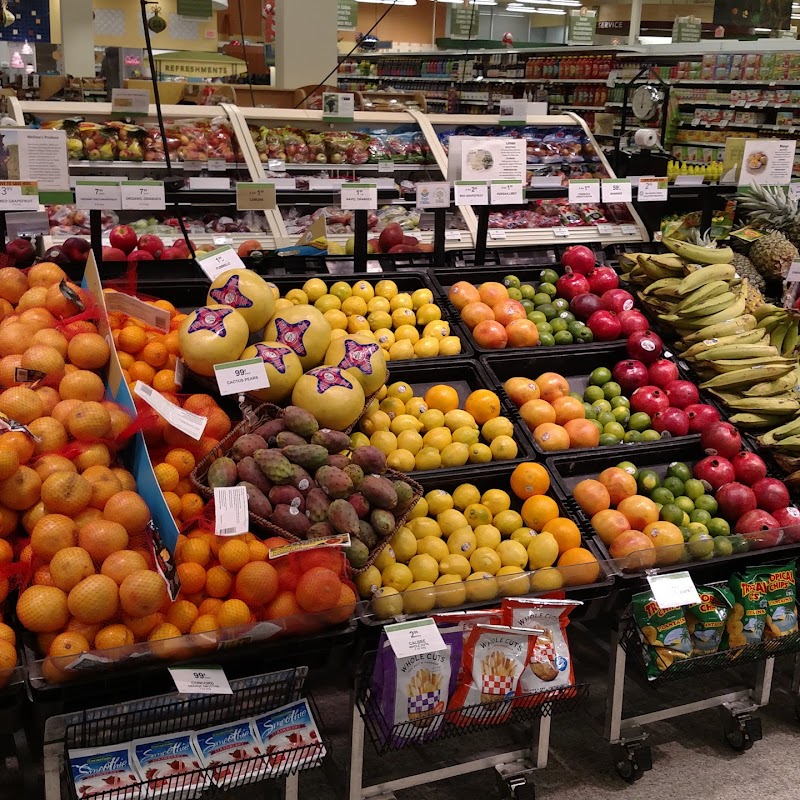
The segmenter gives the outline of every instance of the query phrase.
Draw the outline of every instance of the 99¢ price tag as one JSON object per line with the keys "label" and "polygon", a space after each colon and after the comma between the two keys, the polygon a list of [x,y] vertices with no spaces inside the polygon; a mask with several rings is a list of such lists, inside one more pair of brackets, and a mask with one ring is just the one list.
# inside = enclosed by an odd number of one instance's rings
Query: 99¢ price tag
{"label": "99\u00a2 price tag", "polygon": [[169,670],[178,692],[182,694],[233,694],[232,690],[224,671],[221,667],[214,666],[202,667],[195,666],[186,668],[180,667],[173,667]]}
{"label": "99\u00a2 price tag", "polygon": [[699,595],[690,575],[687,571],[684,571],[661,575],[647,576],[656,604],[663,610],[689,605],[695,605],[701,602]]}
{"label": "99\u00a2 price tag", "polygon": [[269,388],[270,385],[264,362],[260,357],[214,365],[214,371],[221,396]]}

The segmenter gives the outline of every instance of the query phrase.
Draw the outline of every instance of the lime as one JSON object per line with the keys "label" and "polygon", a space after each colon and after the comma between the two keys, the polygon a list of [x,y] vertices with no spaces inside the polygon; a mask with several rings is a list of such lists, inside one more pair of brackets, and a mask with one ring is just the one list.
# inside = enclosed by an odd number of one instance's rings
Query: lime
{"label": "lime", "polygon": [[503,285],[507,288],[515,288],[520,289],[521,285],[520,279],[514,275],[506,275],[502,281]]}
{"label": "lime", "polygon": [[548,347],[553,346],[556,344],[553,334],[548,332],[549,333],[540,333],[539,340],[539,345]]}
{"label": "lime", "polygon": [[599,422],[604,426],[608,424],[616,421],[612,411],[601,411],[596,417]]}
{"label": "lime", "polygon": [[564,298],[555,298],[552,303],[557,312],[561,311],[565,311],[569,310],[569,301]]}
{"label": "lime", "polygon": [[617,382],[611,381],[603,385],[604,393],[606,399],[610,400],[619,396],[623,393],[620,385]]}
{"label": "lime", "polygon": [[714,550],[714,555],[718,557],[727,557],[733,555],[733,546],[731,540],[725,536],[716,536],[713,538]]}
{"label": "lime", "polygon": [[674,502],[685,512],[689,515],[695,508],[694,502],[688,497],[683,495],[676,498]]}
{"label": "lime", "polygon": [[585,418],[594,420],[596,417],[593,407],[590,403],[584,401],[583,406],[584,404]]}
{"label": "lime", "polygon": [[628,422],[630,418],[630,413],[629,409],[623,406],[613,408],[611,413],[613,414],[615,421],[625,426]]}
{"label": "lime", "polygon": [[536,288],[529,284],[523,284],[520,288],[521,293],[524,299],[528,300],[532,300],[536,293],[537,293]]}
{"label": "lime", "polygon": [[674,496],[679,496],[685,494],[685,487],[683,481],[682,481],[674,476],[667,476],[662,483],[662,486],[670,490]]}
{"label": "lime", "polygon": [[511,286],[508,290],[509,299],[513,299],[518,301],[522,300],[522,294],[519,289]]}
{"label": "lime", "polygon": [[593,334],[590,328],[587,326],[580,329],[579,330],[576,335],[576,339],[580,342],[585,343],[589,343],[593,342],[594,338]]}
{"label": "lime", "polygon": [[[694,500],[696,508],[706,511],[712,516],[716,514],[718,510],[718,503],[714,497],[710,495],[702,494],[700,496],[691,498]],[[686,485],[688,489],[689,482]]]}
{"label": "lime", "polygon": [[600,367],[593,370],[589,377],[589,384],[593,386],[602,386],[610,381],[611,381],[611,372],[608,368]]}
{"label": "lime", "polygon": [[580,393],[575,391],[571,391],[568,396],[578,400],[582,402],[583,404],[583,397]]}
{"label": "lime", "polygon": [[702,524],[707,527],[709,522],[712,518],[710,512],[697,508],[689,514],[692,523],[697,523]]}
{"label": "lime", "polygon": [[551,295],[537,291],[532,300],[535,306],[549,305],[552,299]]}
{"label": "lime", "polygon": [[670,502],[662,506],[660,513],[660,519],[663,521],[669,522],[676,525],[680,525],[683,520],[683,516],[684,512],[677,506],[673,503]]}
{"label": "lime", "polygon": [[620,443],[621,437],[608,433],[604,432],[600,434],[599,445],[602,446],[614,446]]}
{"label": "lime", "polygon": [[638,475],[638,468],[632,462],[628,461],[620,461],[616,466],[632,475],[635,479]]}
{"label": "lime", "polygon": [[730,535],[730,524],[724,519],[717,517],[712,517],[706,524],[708,530],[711,535],[717,537],[721,536],[726,537]]}
{"label": "lime", "polygon": [[659,487],[650,492],[650,498],[654,503],[658,503],[664,505],[669,504],[673,504],[674,496],[671,491],[663,487]]}
{"label": "lime", "polygon": [[554,334],[567,331],[567,322],[562,319],[555,317],[549,323]]}
{"label": "lime", "polygon": [[611,405],[607,400],[603,399],[598,400],[593,402],[593,406],[598,414],[604,411],[611,412]]}
{"label": "lime", "polygon": [[567,330],[575,336],[585,327],[585,323],[577,320],[573,320],[568,322]]}
{"label": "lime", "polygon": [[545,322],[546,323],[540,323],[536,326],[540,337],[545,335],[553,337],[553,332],[550,326],[550,324]]}
{"label": "lime", "polygon": [[630,401],[626,396],[620,395],[615,397],[611,398],[610,402],[611,402],[612,409],[623,407],[630,410]]}
{"label": "lime", "polygon": [[667,475],[680,478],[684,482],[692,478],[692,473],[688,465],[683,462],[672,462],[667,469]]}
{"label": "lime", "polygon": [[749,552],[750,546],[749,540],[743,536],[738,534],[729,538],[733,549],[734,554],[746,553]]}
{"label": "lime", "polygon": [[656,472],[650,469],[644,469],[639,472],[637,478],[637,485],[640,492],[648,495],[660,486],[660,478]]}
{"label": "lime", "polygon": [[565,310],[567,311],[559,311],[558,318],[563,320],[568,323],[575,322],[576,320],[575,316],[571,311]]}
{"label": "lime", "polygon": [[538,310],[545,315],[545,317],[548,321],[556,317],[558,313],[558,311],[551,303],[547,303],[542,305],[537,304],[537,310]]}
{"label": "lime", "polygon": [[603,432],[603,428],[604,426],[596,419],[591,419],[590,421],[594,424],[600,434],[604,433]]}
{"label": "lime", "polygon": [[651,422],[650,416],[643,412],[636,412],[630,416],[628,424],[629,429],[642,432],[647,430],[650,428]]}
{"label": "lime", "polygon": [[527,316],[535,312],[535,306],[532,300],[523,298],[520,302],[525,310]]}
{"label": "lime", "polygon": [[623,440],[625,444],[633,443],[637,443],[641,442],[642,436],[641,432],[633,430],[629,430],[625,435]]}
{"label": "lime", "polygon": [[698,559],[704,559],[712,557],[714,552],[714,539],[707,533],[698,532],[691,534],[687,544],[688,549],[692,556]]}
{"label": "lime", "polygon": [[685,542],[688,541],[689,538],[691,534],[686,526],[683,525],[679,527],[681,531]]}
{"label": "lime", "polygon": [[591,403],[595,403],[596,401],[604,399],[603,391],[601,387],[597,386],[587,386],[584,391],[583,398],[585,402]]}
{"label": "lime", "polygon": [[536,324],[546,324],[547,322],[545,315],[541,313],[541,311],[535,310],[528,313],[528,319]]}
{"label": "lime", "polygon": [[557,295],[557,289],[555,284],[548,282],[544,282],[539,285],[537,290],[537,294],[546,294],[548,297],[553,298]]}
{"label": "lime", "polygon": [[709,533],[708,528],[704,524],[697,522],[689,522],[691,523],[687,526],[691,534],[701,534],[708,535]]}
{"label": "lime", "polygon": [[559,273],[552,269],[546,269],[542,271],[541,276],[540,276],[542,283],[549,283],[555,285],[559,278]]}
{"label": "lime", "polygon": [[649,442],[660,441],[661,437],[660,433],[651,429],[642,431],[642,442]]}
{"label": "lime", "polygon": [[621,424],[615,421],[612,421],[605,424],[603,428],[603,433],[612,435],[616,437],[621,441],[625,434],[625,429]]}

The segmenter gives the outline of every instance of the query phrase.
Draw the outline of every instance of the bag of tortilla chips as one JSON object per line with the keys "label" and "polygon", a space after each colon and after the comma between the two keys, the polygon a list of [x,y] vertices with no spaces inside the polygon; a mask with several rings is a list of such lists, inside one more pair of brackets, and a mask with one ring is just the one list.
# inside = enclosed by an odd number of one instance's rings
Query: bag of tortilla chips
{"label": "bag of tortilla chips", "polygon": [[660,608],[651,592],[644,592],[633,596],[632,601],[633,618],[645,641],[648,658],[647,673],[650,680],[654,679],[671,666],[675,661],[688,658],[692,652],[692,644],[683,609],[679,607],[665,610]]}
{"label": "bag of tortilla chips", "polygon": [[735,601],[733,595],[727,587],[703,586],[696,586],[702,603],[690,606],[686,610],[686,620],[692,643],[692,655],[696,656],[705,655],[717,652],[721,643],[726,621]]}

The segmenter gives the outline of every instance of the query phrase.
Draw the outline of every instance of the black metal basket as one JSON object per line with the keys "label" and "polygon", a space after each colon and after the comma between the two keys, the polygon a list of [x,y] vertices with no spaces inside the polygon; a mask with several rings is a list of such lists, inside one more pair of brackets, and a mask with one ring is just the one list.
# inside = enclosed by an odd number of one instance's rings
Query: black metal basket
{"label": "black metal basket", "polygon": [[[371,690],[371,680],[377,653],[372,651],[363,657],[356,680],[356,706],[364,721],[367,733],[376,751],[380,755],[418,745],[478,733],[485,733],[487,728],[502,725],[529,723],[543,718],[575,712],[584,704],[589,694],[589,684],[576,684],[557,689],[519,695],[511,698],[461,708],[427,716],[423,719],[391,725],[384,715],[376,697]],[[470,717],[468,724],[455,722],[463,715]]]}

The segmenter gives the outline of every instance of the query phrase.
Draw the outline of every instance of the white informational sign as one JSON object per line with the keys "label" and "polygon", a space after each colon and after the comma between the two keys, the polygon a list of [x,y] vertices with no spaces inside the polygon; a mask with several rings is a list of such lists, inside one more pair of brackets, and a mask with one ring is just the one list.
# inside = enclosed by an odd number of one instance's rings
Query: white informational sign
{"label": "white informational sign", "polygon": [[340,207],[344,210],[376,210],[378,207],[378,192],[376,183],[343,183],[341,190],[341,198]]}
{"label": "white informational sign", "polygon": [[108,311],[121,313],[133,317],[162,332],[166,333],[170,332],[170,315],[167,310],[156,307],[130,295],[120,292],[110,292],[105,295],[105,303]]}
{"label": "white informational sign", "polygon": [[655,600],[660,609],[664,610],[683,606],[698,605],[701,601],[699,595],[690,575],[686,570],[662,575],[647,576]]}
{"label": "white informational sign", "polygon": [[545,176],[538,176],[534,175],[531,180],[531,187],[536,188],[547,188],[562,187],[562,177],[549,175]]}
{"label": "white informational sign", "polygon": [[595,225],[597,232],[601,237],[610,236],[614,235],[614,225],[607,223],[599,223]]}
{"label": "white informational sign", "polygon": [[115,88],[112,91],[112,115],[117,115],[133,117],[134,116],[146,116],[149,114],[150,94],[149,90]]}
{"label": "white informational sign", "polygon": [[569,228],[562,226],[552,227],[551,230],[554,236],[559,237],[569,237]]}
{"label": "white informational sign", "polygon": [[309,191],[338,191],[346,181],[342,179],[322,178],[309,178]]}
{"label": "white informational sign", "polygon": [[602,181],[602,202],[632,202],[632,185],[630,180],[624,179],[607,179]]}
{"label": "white informational sign", "polygon": [[[68,191],[70,187],[66,130],[39,130],[8,128],[1,128],[0,133],[0,159],[7,165],[7,180],[36,181],[40,192],[49,191]],[[115,154],[111,150],[106,160],[112,160]]]}
{"label": "white informational sign", "polygon": [[524,202],[523,181],[491,181],[490,188],[491,203],[494,205],[518,205]]}
{"label": "white informational sign", "polygon": [[789,196],[798,198],[800,195],[800,182],[794,182],[789,185],[788,190]]}
{"label": "white informational sign", "polygon": [[744,154],[739,179],[739,186],[748,186],[752,184],[759,184],[771,186],[790,184],[791,180],[796,146],[796,140],[785,140],[769,139],[765,140],[749,139],[744,142]]}
{"label": "white informational sign", "polygon": [[228,162],[223,158],[209,158],[207,162],[207,167],[209,172],[226,172],[228,167]]}
{"label": "white informational sign", "polygon": [[0,181],[0,211],[6,212],[21,211],[38,211],[39,205],[39,196],[38,185],[36,181]]}
{"label": "white informational sign", "polygon": [[226,177],[222,178],[200,177],[189,177],[189,190],[203,190],[207,191],[228,190],[231,188],[231,184],[230,179]]}
{"label": "white informational sign", "polygon": [[213,282],[217,276],[229,269],[246,269],[246,266],[236,252],[229,246],[222,246],[210,252],[197,256],[196,261],[208,278]]}
{"label": "white informational sign", "polygon": [[489,205],[488,184],[484,181],[468,181],[456,181],[454,184],[454,197],[456,205]]}
{"label": "white informational sign", "polygon": [[674,182],[674,186],[696,186],[703,185],[704,181],[704,175],[676,175]]}
{"label": "white informational sign", "polygon": [[214,371],[220,393],[222,396],[266,389],[270,386],[264,362],[261,358],[253,358],[244,360],[223,363],[214,365]]}
{"label": "white informational sign", "polygon": [[395,170],[395,165],[393,161],[379,161],[378,164],[378,174],[393,174]]}
{"label": "white informational sign", "polygon": [[525,181],[527,168],[526,153],[526,141],[520,138],[500,137],[464,137],[461,152],[461,181],[485,181],[502,180],[509,181]]}
{"label": "white informational sign", "polygon": [[121,206],[121,189],[119,181],[110,179],[106,181],[94,180],[77,180],[75,187],[75,202],[77,207],[83,210],[119,210]]}
{"label": "white informational sign", "polygon": [[399,623],[385,626],[384,630],[394,653],[397,658],[404,658],[425,653],[445,650],[447,647],[435,622],[431,619],[423,619],[415,621]]}
{"label": "white informational sign", "polygon": [[353,93],[347,93],[327,92],[322,95],[322,102],[323,120],[330,121],[352,121],[354,116],[355,106],[355,97]]}
{"label": "white informational sign", "polygon": [[568,183],[568,198],[570,203],[599,203],[601,196],[601,188],[599,179],[586,179],[584,180],[570,180]]}
{"label": "white informational sign", "polygon": [[249,509],[247,491],[246,486],[234,486],[236,487],[214,488],[215,516],[215,533],[219,536],[232,536],[249,532]]}
{"label": "white informational sign", "polygon": [[500,101],[500,117],[499,121],[501,125],[525,125],[527,121],[528,109],[528,102],[524,99],[507,99]]}
{"label": "white informational sign", "polygon": [[134,388],[134,393],[145,401],[174,427],[199,441],[201,439],[207,423],[207,418],[187,411],[176,406],[165,398],[160,393],[138,380]]}
{"label": "white informational sign", "polygon": [[[271,209],[276,207],[276,189],[275,182],[269,182],[259,183],[239,182],[236,184],[237,206],[237,210],[243,211],[248,210],[258,210]],[[294,179],[289,179],[291,180],[294,185]]]}
{"label": "white informational sign", "polygon": [[800,282],[800,260],[794,260],[791,264],[789,269],[785,280],[788,282]]}
{"label": "white informational sign", "polygon": [[178,692],[182,694],[233,694],[232,690],[224,671],[221,667],[209,667],[194,666],[190,667],[171,667],[169,670]]}
{"label": "white informational sign", "polygon": [[416,187],[416,206],[421,209],[442,208],[448,208],[450,205],[450,184],[446,182],[432,182],[428,183],[419,183]]}
{"label": "white informational sign", "polygon": [[641,177],[638,182],[638,191],[637,198],[639,202],[667,201],[668,197],[668,190],[669,182],[667,177]]}
{"label": "white informational sign", "polygon": [[506,239],[506,229],[489,229],[488,234],[489,238],[493,240],[502,240]]}
{"label": "white informational sign", "polygon": [[126,210],[162,210],[166,208],[164,183],[157,181],[126,181],[121,184],[121,209]]}
{"label": "white informational sign", "polygon": [[636,225],[632,224],[621,224],[620,229],[622,235],[631,236],[640,236],[641,233]]}

